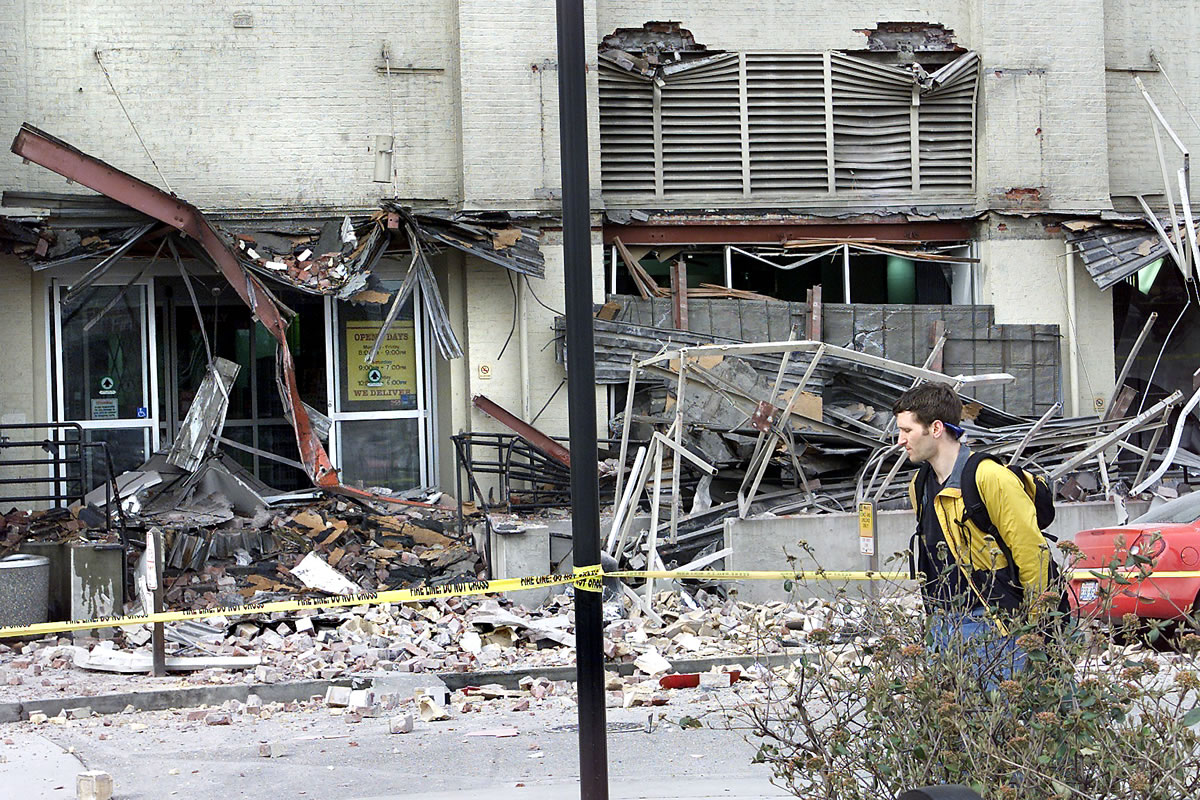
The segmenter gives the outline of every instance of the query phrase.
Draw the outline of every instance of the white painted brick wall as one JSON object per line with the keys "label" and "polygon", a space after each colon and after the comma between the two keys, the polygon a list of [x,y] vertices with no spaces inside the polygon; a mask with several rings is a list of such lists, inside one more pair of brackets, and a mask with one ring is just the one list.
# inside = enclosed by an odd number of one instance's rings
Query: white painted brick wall
{"label": "white painted brick wall", "polygon": [[[159,5],[137,0],[99,3],[57,1],[5,4],[19,20],[0,35],[0,68],[24,58],[25,70],[0,69],[0,130],[6,143],[25,120],[147,180],[163,185],[121,109],[93,53],[98,51],[128,112],[172,190],[204,207],[371,206],[392,187],[372,182],[374,135],[396,131],[398,196],[456,199],[459,185],[456,113],[456,64],[452,0],[338,3],[263,2],[244,7],[253,14],[254,28],[234,29],[231,5],[210,0],[173,6],[168,14]],[[9,156],[0,158],[0,186],[63,191],[64,180]],[[375,70],[385,39],[400,66],[438,67],[442,73],[383,75]]]}
{"label": "white painted brick wall", "polygon": [[[137,175],[161,183],[94,57],[99,50],[125,106],[172,189],[205,207],[363,207],[391,190],[372,181],[374,135],[395,131],[398,196],[465,201],[471,207],[552,207],[559,181],[554,3],[549,0],[418,0],[402,4],[370,0],[354,4],[271,2],[252,5],[254,28],[234,29],[230,5],[209,0],[178,6],[167,15],[145,0],[19,3],[9,0],[0,29],[0,132],[5,142],[26,119]],[[857,48],[880,21],[928,21],[947,25],[962,45],[980,51],[986,71],[981,93],[979,184],[982,198],[1019,188],[1044,185],[1051,209],[1099,208],[1107,201],[1109,170],[1117,191],[1152,191],[1159,182],[1143,107],[1126,73],[1104,73],[1104,63],[1147,65],[1152,46],[1194,106],[1200,67],[1189,38],[1200,22],[1200,3],[1159,0],[1072,0],[1054,5],[1026,0],[951,0],[846,4],[833,0],[783,6],[761,0],[724,7],[694,0],[589,0],[587,39],[594,43],[611,30],[652,20],[678,20],[710,47],[738,50]],[[38,167],[0,156],[0,186],[63,191],[65,182]],[[1200,142],[1160,75],[1146,80],[1181,136]],[[442,68],[442,73],[381,75],[375,69],[385,39],[398,65]],[[589,127],[594,187],[599,187],[597,121],[594,101]],[[588,84],[595,98],[594,70]]]}
{"label": "white painted brick wall", "polygon": [[[561,187],[559,149],[556,17],[554,0],[518,0],[502,3],[459,0],[459,18],[464,199],[467,207],[554,207],[558,201],[547,200],[548,193],[557,199]],[[589,105],[588,138],[591,160],[590,181],[594,197],[599,189],[599,143],[595,49],[587,52]],[[600,41],[595,25],[595,0],[586,0],[585,6],[585,42]]]}
{"label": "white painted brick wall", "polygon": [[977,6],[975,43],[983,58],[984,76],[981,89],[980,167],[977,184],[984,198],[992,198],[1013,189],[1044,187],[1042,195],[1051,209],[1072,210],[1100,209],[1108,206],[1107,135],[1105,107],[1103,3],[1099,0],[1071,0],[1065,3],[1049,4],[1018,0],[986,0]]}
{"label": "white painted brick wall", "polygon": [[[1200,3],[1157,0],[1109,0],[1104,3],[1106,64],[1111,68],[1107,73],[1108,157],[1113,194],[1160,194],[1164,188],[1154,144],[1148,108],[1133,82],[1133,74],[1120,68],[1151,66],[1150,51],[1154,53],[1174,87],[1182,97],[1182,103],[1162,74],[1142,72],[1137,73],[1171,126],[1192,153],[1200,152],[1200,131],[1187,115],[1185,107],[1200,120],[1200,62],[1194,38],[1200,27]],[[1164,134],[1162,140],[1172,182],[1176,180],[1175,172],[1183,163],[1180,155]],[[1173,182],[1172,189],[1178,203],[1178,190]]]}

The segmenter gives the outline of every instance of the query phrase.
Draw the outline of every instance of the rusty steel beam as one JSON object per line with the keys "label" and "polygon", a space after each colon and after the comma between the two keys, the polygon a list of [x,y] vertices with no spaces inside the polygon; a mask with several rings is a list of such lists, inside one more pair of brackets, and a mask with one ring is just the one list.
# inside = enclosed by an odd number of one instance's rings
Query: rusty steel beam
{"label": "rusty steel beam", "polygon": [[28,124],[23,124],[11,147],[13,153],[173,227],[195,240],[214,261],[228,282],[278,343],[283,399],[290,409],[302,463],[316,486],[328,488],[339,486],[338,476],[311,423],[300,397],[293,361],[286,339],[287,320],[259,280],[242,268],[236,256],[199,210],[190,204],[110,165]]}
{"label": "rusty steel beam", "polygon": [[879,243],[952,242],[972,239],[971,225],[966,222],[833,223],[821,221],[799,221],[784,223],[757,223],[743,215],[725,221],[653,223],[604,224],[603,239],[606,245],[612,245],[618,237],[625,245],[748,244],[779,245],[791,241],[816,239],[843,240],[861,240]]}
{"label": "rusty steel beam", "polygon": [[688,330],[688,325],[687,270],[685,261],[680,257],[672,262],[670,268],[671,293],[673,322],[674,327],[679,330]]}
{"label": "rusty steel beam", "polygon": [[517,417],[485,396],[477,395],[473,397],[473,405],[481,411],[507,427],[527,442],[567,468],[571,467],[570,452],[563,446],[532,426]]}

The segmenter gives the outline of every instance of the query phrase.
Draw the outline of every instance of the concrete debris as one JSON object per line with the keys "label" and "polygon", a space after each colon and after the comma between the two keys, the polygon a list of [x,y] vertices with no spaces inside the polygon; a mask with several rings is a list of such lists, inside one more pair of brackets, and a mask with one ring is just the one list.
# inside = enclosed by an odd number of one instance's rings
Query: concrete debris
{"label": "concrete debris", "polygon": [[102,771],[92,770],[78,774],[76,781],[77,796],[78,800],[111,800],[114,790],[114,784],[111,775]]}
{"label": "concrete debris", "polygon": [[417,699],[421,719],[425,722],[444,721],[450,719],[450,715],[441,704],[439,704],[435,698],[429,695],[421,695]]}
{"label": "concrete debris", "polygon": [[340,573],[335,570],[314,553],[310,552],[297,564],[291,570],[293,576],[300,580],[306,587],[316,589],[329,594],[348,596],[361,592],[360,588]]}
{"label": "concrete debris", "polygon": [[671,663],[659,654],[656,648],[652,648],[635,659],[634,664],[640,671],[652,677],[670,671],[672,667]]}
{"label": "concrete debris", "polygon": [[259,756],[266,758],[279,758],[287,755],[287,749],[284,743],[280,742],[270,742],[259,744]]}
{"label": "concrete debris", "polygon": [[465,735],[469,737],[509,738],[518,736],[520,732],[518,729],[509,727],[502,727],[504,728],[487,729],[469,732]]}
{"label": "concrete debris", "polygon": [[[152,664],[152,657],[150,653],[142,652],[124,652],[97,647],[89,651],[80,647],[71,647],[74,652],[73,664],[81,669],[130,674],[144,674],[150,671]],[[260,658],[256,656],[196,656],[192,657],[173,657],[165,659],[167,671],[180,672],[192,672],[210,669],[229,669],[244,670],[253,669],[261,663]]]}
{"label": "concrete debris", "polygon": [[406,715],[389,718],[389,733],[394,734],[400,734],[411,733],[414,728],[414,720],[412,714],[404,714]]}

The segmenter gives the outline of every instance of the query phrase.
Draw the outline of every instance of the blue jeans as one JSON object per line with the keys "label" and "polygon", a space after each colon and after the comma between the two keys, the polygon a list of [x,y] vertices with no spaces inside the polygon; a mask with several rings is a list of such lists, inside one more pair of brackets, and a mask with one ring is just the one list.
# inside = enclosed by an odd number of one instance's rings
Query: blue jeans
{"label": "blue jeans", "polygon": [[999,682],[1011,678],[1026,667],[1027,654],[1017,643],[1015,637],[1002,634],[987,617],[983,608],[963,613],[938,613],[931,616],[930,627],[934,651],[956,654],[967,668],[975,671],[986,692],[998,687]]}

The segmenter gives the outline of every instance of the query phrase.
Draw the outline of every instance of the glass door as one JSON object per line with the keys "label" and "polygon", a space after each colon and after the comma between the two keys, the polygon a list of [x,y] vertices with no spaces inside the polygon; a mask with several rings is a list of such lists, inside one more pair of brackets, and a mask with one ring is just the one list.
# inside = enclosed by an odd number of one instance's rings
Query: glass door
{"label": "glass door", "polygon": [[[66,289],[56,281],[52,285],[56,420],[77,423],[84,429],[85,441],[106,441],[116,475],[141,466],[158,445],[157,412],[157,360],[151,356],[156,348],[152,283],[146,282],[120,286],[98,285],[87,288],[77,297],[68,299]],[[87,449],[83,478],[86,490],[98,486],[105,476],[99,448]]]}
{"label": "glass door", "polygon": [[[432,469],[432,453],[429,445],[431,417],[428,355],[422,317],[415,295],[403,308],[385,336],[385,340],[373,363],[366,362],[389,306],[355,305],[330,299],[329,334],[332,340],[330,350],[337,357],[330,362],[332,414],[331,456],[344,484],[366,488],[379,487],[400,491],[428,485]],[[384,282],[385,287],[395,291],[400,282]]]}

